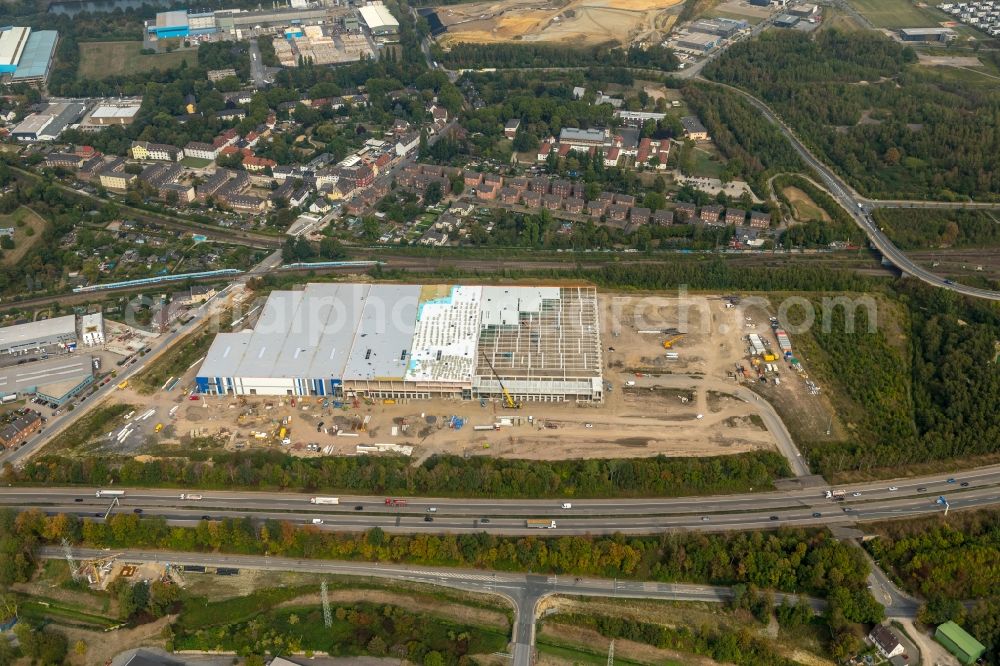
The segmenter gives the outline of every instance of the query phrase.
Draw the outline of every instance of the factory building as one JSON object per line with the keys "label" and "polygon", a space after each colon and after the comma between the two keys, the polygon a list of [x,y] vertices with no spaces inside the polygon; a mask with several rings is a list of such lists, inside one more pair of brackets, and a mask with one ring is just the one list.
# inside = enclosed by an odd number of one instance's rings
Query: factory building
{"label": "factory building", "polygon": [[4,76],[7,83],[44,83],[48,76],[59,35],[56,31],[34,31],[29,27],[7,27],[0,30],[0,75]]}
{"label": "factory building", "polygon": [[255,11],[229,9],[206,12],[191,12],[187,10],[177,10],[157,13],[154,19],[146,22],[146,31],[151,39],[181,39],[219,33],[233,34],[238,30],[244,30],[256,27],[269,27],[298,24],[327,22],[332,18],[343,14],[348,10],[342,9],[298,7],[294,4],[290,9],[279,8]]}
{"label": "factory building", "polygon": [[66,316],[14,325],[0,328],[0,354],[24,354],[52,346],[67,347],[75,347],[77,341],[76,320],[75,315]]}
{"label": "factory building", "polygon": [[217,335],[195,379],[200,392],[210,394],[263,395],[365,396],[382,399],[476,398],[501,397],[500,381],[517,401],[600,401],[604,397],[596,293],[592,287],[499,287],[432,285],[309,284],[303,291],[278,291],[271,294],[254,329]]}
{"label": "factory building", "polygon": [[362,21],[374,36],[382,36],[398,34],[399,30],[399,23],[382,2],[373,2],[360,8],[359,13]]}
{"label": "factory building", "polygon": [[905,28],[899,30],[899,36],[902,41],[915,42],[948,42],[957,38],[957,34],[952,30],[948,28]]}

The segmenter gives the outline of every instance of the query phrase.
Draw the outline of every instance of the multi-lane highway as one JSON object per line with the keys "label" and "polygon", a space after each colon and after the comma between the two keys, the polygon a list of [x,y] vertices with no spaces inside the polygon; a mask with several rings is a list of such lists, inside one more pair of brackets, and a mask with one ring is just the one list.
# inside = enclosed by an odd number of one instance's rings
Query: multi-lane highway
{"label": "multi-lane highway", "polygon": [[[489,499],[407,498],[404,505],[387,505],[384,496],[339,496],[339,505],[311,505],[309,495],[278,492],[215,491],[192,489],[127,489],[111,512],[130,512],[166,518],[171,524],[192,525],[202,520],[243,517],[289,521],[313,526],[318,530],[361,531],[376,526],[393,533],[466,533],[484,531],[500,535],[537,534],[541,536],[625,533],[634,534],[657,533],[666,530],[733,531],[783,526],[849,526],[860,522],[903,518],[943,512],[944,507],[936,501],[945,495],[952,511],[1000,503],[1000,465],[967,472],[951,478],[942,475],[846,486],[843,502],[825,499],[825,487],[713,497],[573,500],[570,508],[562,508],[562,499],[493,500]],[[0,487],[0,506],[41,509],[50,513],[67,513],[101,519],[113,500],[96,496],[93,488],[28,488]],[[555,529],[528,528],[525,521],[534,518],[555,521]],[[200,500],[180,499],[180,493],[202,495]]]}
{"label": "multi-lane highway", "polygon": [[828,191],[842,205],[868,237],[871,244],[887,260],[904,273],[931,285],[960,293],[964,295],[1000,301],[1000,292],[962,285],[941,277],[924,268],[905,255],[881,230],[871,217],[870,211],[874,203],[860,196],[829,167],[815,156],[765,102],[740,88],[712,81],[707,82],[724,87],[743,96],[770,122],[776,125],[806,164],[817,173]]}

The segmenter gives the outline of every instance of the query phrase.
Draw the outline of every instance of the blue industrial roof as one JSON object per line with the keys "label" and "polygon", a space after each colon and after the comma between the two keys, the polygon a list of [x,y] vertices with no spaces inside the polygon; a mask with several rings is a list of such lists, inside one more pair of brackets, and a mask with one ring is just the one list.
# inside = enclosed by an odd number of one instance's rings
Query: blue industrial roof
{"label": "blue industrial roof", "polygon": [[12,79],[16,80],[26,78],[43,78],[47,76],[58,38],[58,31],[32,31],[24,48],[22,55]]}

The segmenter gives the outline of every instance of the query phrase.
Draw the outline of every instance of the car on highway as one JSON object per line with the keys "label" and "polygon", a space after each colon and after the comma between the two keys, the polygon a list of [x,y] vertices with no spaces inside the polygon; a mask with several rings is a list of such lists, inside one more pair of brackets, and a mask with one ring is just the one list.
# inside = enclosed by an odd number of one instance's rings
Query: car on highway
{"label": "car on highway", "polygon": [[710,521],[710,518],[706,516],[703,516],[701,519],[702,522],[706,522]]}
{"label": "car on highway", "polygon": [[142,514],[143,510],[144,509],[139,508],[135,508],[133,511],[133,513],[138,514]]}
{"label": "car on highway", "polygon": [[355,511],[362,511],[364,507],[361,505],[355,505],[354,508]]}
{"label": "car on highway", "polygon": [[83,498],[76,498],[75,497],[74,502],[79,502],[77,503],[83,502]]}
{"label": "car on highway", "polygon": [[956,479],[952,478],[948,478],[950,479],[947,479],[946,483],[951,484],[952,484],[956,483]]}
{"label": "car on highway", "polygon": [[887,489],[891,492],[893,492],[898,491],[898,487],[894,486],[891,486]]}
{"label": "car on highway", "polygon": [[863,493],[859,492],[855,492],[851,494],[854,497],[861,497]]}
{"label": "car on highway", "polygon": [[823,515],[819,512],[813,512],[812,515],[813,518],[818,518],[822,516]]}
{"label": "car on highway", "polygon": [[437,507],[428,507],[427,510],[428,513],[433,513],[437,512]]}
{"label": "car on highway", "polygon": [[424,522],[433,522],[433,518],[431,515],[427,514],[424,517]]}
{"label": "car on highway", "polygon": [[779,520],[779,516],[775,515],[773,515],[768,518],[772,521],[776,521]]}
{"label": "car on highway", "polygon": [[959,485],[962,487],[967,487],[969,486],[969,482],[963,482]]}
{"label": "car on highway", "polygon": [[843,507],[843,511],[846,513],[848,513],[853,512],[853,508],[849,507]]}
{"label": "car on highway", "polygon": [[481,523],[479,524],[488,524],[491,522],[489,518],[481,518],[479,522]]}
{"label": "car on highway", "polygon": [[201,520],[203,520],[207,521],[211,520],[211,517],[207,515],[203,515],[202,517],[201,515]]}
{"label": "car on highway", "polygon": [[917,488],[917,492],[923,493],[921,492],[926,492],[927,488],[925,487],[919,487]]}
{"label": "car on highway", "polygon": [[585,423],[585,428],[593,428],[593,424],[591,423]]}

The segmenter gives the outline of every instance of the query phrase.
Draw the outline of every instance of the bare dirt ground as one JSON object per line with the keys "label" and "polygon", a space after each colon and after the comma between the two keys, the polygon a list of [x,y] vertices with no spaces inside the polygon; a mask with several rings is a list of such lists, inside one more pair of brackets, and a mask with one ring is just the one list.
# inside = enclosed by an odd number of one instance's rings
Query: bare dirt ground
{"label": "bare dirt ground", "polygon": [[[796,417],[789,425],[794,435],[826,433],[833,413],[823,395],[810,395],[805,384],[808,375],[795,373],[780,360],[767,373],[768,383],[761,383],[750,367],[746,335],[754,332],[777,347],[767,319],[774,309],[769,302],[728,307],[721,296],[679,294],[673,297],[606,294],[599,295],[606,387],[604,404],[566,403],[529,403],[519,410],[509,410],[497,401],[399,400],[392,404],[369,400],[322,406],[322,399],[254,396],[188,398],[196,367],[187,370],[172,391],[158,391],[151,396],[139,396],[130,388],[114,392],[112,400],[132,405],[132,433],[123,441],[116,440],[127,421],[117,419],[102,432],[100,447],[147,460],[181,454],[188,446],[221,446],[229,450],[281,449],[298,456],[359,455],[358,445],[408,445],[416,462],[432,454],[481,455],[526,459],[615,458],[722,455],[774,448],[774,440],[757,416],[757,407],[727,394],[727,386],[750,381],[764,397]],[[464,420],[464,428],[449,427],[453,416]],[[290,443],[281,444],[279,435],[283,424]],[[500,424],[498,429],[476,430],[472,427]],[[662,344],[671,339],[670,350]]]}
{"label": "bare dirt ground", "polygon": [[[165,644],[162,635],[163,629],[174,620],[174,616],[167,616],[148,624],[144,624],[132,629],[121,629],[110,632],[100,632],[85,630],[63,625],[59,625],[59,630],[66,634],[69,642],[70,651],[66,661],[74,666],[92,666],[106,663],[120,653],[134,648],[155,646],[160,648]],[[77,655],[72,648],[80,640],[87,644],[87,651],[82,655]]]}
{"label": "bare dirt ground", "polygon": [[925,54],[918,54],[918,60],[919,64],[929,66],[974,67],[982,67],[982,63],[978,57],[974,56],[936,56]]}
{"label": "bare dirt ground", "polygon": [[816,219],[823,221],[830,221],[830,215],[816,204],[807,193],[796,187],[785,187],[782,192],[790,200],[793,210],[793,214],[796,219],[800,221],[806,221]]}
{"label": "bare dirt ground", "polygon": [[487,2],[445,6],[437,8],[439,18],[449,31],[438,38],[442,46],[462,42],[484,43],[513,41],[534,41],[582,44],[595,44],[609,42],[628,43],[640,37],[650,37],[654,31],[667,32],[672,24],[670,10],[681,4],[681,0],[572,0],[563,6],[535,0],[514,0],[508,3]]}

